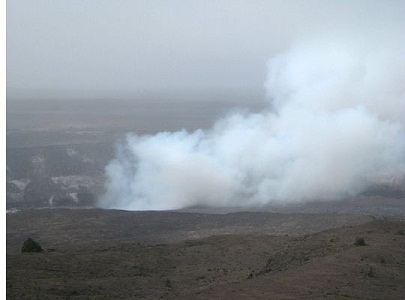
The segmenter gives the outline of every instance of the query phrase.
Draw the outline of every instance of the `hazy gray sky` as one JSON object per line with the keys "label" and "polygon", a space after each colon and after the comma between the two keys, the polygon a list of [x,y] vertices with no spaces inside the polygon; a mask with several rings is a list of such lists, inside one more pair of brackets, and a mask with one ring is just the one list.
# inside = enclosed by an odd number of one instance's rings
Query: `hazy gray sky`
{"label": "hazy gray sky", "polygon": [[368,36],[378,42],[378,37],[394,31],[404,30],[405,1],[363,1],[359,0],[319,1],[277,1],[273,0],[237,1],[192,1],[188,0],[156,1],[105,0],[7,0],[7,79],[8,97],[13,98],[26,94],[35,95],[50,90],[68,97],[69,93],[81,97],[90,97],[100,95],[107,91],[113,94],[155,90],[209,90],[222,89],[262,91],[266,75],[266,63],[273,55],[289,47],[293,42],[319,35],[343,35],[349,32]]}

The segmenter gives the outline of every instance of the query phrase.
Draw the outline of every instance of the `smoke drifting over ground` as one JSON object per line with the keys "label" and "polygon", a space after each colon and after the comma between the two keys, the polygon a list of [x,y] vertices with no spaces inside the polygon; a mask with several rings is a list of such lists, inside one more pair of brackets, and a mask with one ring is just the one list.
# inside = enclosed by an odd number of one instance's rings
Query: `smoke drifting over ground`
{"label": "smoke drifting over ground", "polygon": [[159,209],[173,209],[196,205],[221,206],[254,206],[278,202],[308,201],[315,199],[339,199],[358,194],[377,181],[403,177],[405,173],[405,90],[403,82],[405,75],[405,50],[403,44],[388,40],[378,45],[344,40],[335,41],[318,39],[304,42],[270,59],[265,87],[268,95],[269,109],[260,113],[235,113],[217,121],[210,130],[167,132],[151,136],[128,135],[125,143],[119,146],[116,157],[106,168],[107,177],[106,192],[99,202],[102,207],[136,210]]}

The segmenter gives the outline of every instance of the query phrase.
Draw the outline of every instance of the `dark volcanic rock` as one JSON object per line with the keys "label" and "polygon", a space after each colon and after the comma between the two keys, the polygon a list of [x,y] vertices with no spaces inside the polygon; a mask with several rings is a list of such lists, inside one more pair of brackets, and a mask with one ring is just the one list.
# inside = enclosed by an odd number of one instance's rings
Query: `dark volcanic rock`
{"label": "dark volcanic rock", "polygon": [[42,252],[43,250],[40,244],[32,239],[31,238],[27,238],[29,239],[25,240],[21,249],[21,251],[22,253],[27,252]]}
{"label": "dark volcanic rock", "polygon": [[39,176],[31,179],[27,185],[24,191],[24,200],[28,203],[30,203],[36,206],[38,205],[47,206],[52,199],[58,191],[58,186],[54,183],[50,177],[39,177]]}
{"label": "dark volcanic rock", "polygon": [[214,235],[235,234],[297,235],[308,234],[342,226],[362,224],[374,220],[370,216],[334,214],[285,214],[262,212],[244,212],[225,214],[184,213],[165,211],[146,211],[142,212],[94,209],[28,209],[7,215],[7,251],[15,251],[27,235],[39,239],[52,248],[65,248],[102,243],[113,244],[135,242],[150,244],[159,243],[172,243],[192,239],[197,239]]}

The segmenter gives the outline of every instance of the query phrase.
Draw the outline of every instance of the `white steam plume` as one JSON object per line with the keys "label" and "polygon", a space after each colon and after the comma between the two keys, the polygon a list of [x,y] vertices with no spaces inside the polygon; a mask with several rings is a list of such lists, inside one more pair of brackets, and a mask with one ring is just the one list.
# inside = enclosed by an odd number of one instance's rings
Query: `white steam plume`
{"label": "white steam plume", "polygon": [[372,179],[401,178],[405,175],[405,54],[404,44],[392,42],[370,47],[358,43],[334,42],[327,40],[311,40],[269,60],[266,87],[271,102],[268,110],[258,114],[233,114],[217,122],[211,130],[189,133],[184,130],[172,133],[164,132],[151,136],[128,136],[125,144],[120,145],[116,158],[110,162],[106,169],[108,179],[106,185],[107,191],[98,203],[103,207],[135,210],[160,209],[174,209],[196,205],[221,206],[254,206],[277,202],[306,201],[317,199],[338,199],[358,194],[372,184]]}

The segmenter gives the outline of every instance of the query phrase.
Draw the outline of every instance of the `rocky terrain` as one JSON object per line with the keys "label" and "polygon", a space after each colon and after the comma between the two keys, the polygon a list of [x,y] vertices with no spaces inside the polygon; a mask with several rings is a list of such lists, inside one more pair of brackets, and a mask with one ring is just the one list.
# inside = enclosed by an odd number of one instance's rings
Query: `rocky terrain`
{"label": "rocky terrain", "polygon": [[[167,106],[167,102],[150,99],[135,106],[133,102],[116,104],[106,101],[75,101],[7,102],[7,241],[7,299],[324,299],[402,299],[405,292],[405,216],[405,184],[401,181],[379,182],[369,190],[357,197],[340,201],[316,201],[304,204],[274,205],[247,208],[237,207],[190,207],[175,211],[154,211],[136,212],[95,209],[96,199],[103,191],[105,166],[114,156],[116,142],[123,138],[126,132],[145,134],[166,130],[206,128],[229,108],[229,103],[204,104],[179,102],[173,106]],[[21,247],[29,237],[40,243],[44,251],[40,253],[21,253]],[[364,239],[366,246],[355,245],[357,239]]]}
{"label": "rocky terrain", "polygon": [[113,210],[91,209],[28,209],[7,215],[7,253],[18,253],[22,242],[29,236],[52,248],[70,248],[76,246],[86,246],[107,243],[117,244],[124,243],[141,243],[148,244],[171,243],[192,239],[204,238],[214,235],[242,234],[269,235],[291,235],[296,236],[315,233],[320,231],[348,225],[357,225],[372,221],[372,216],[329,213],[325,214],[286,214],[262,212],[243,212],[224,214],[185,213],[170,211],[155,211],[137,212]]}
{"label": "rocky terrain", "polygon": [[[12,99],[7,101],[7,147],[6,151],[7,173],[7,192],[6,197],[7,209],[38,207],[94,206],[96,198],[103,192],[104,179],[104,168],[114,156],[116,145],[130,132],[136,134],[153,134],[160,131],[173,131],[185,128],[190,131],[211,126],[218,117],[224,115],[236,102],[221,101],[217,98],[224,95],[171,95],[142,96],[142,101],[138,99],[109,101],[105,99],[82,100],[36,100]],[[233,99],[242,106],[246,106],[246,99],[239,95],[233,95]],[[249,106],[254,110],[260,109],[263,105],[253,101]],[[189,101],[188,97],[193,97],[194,101]]]}
{"label": "rocky terrain", "polygon": [[[265,105],[260,101],[247,101],[248,95],[229,95],[223,99],[233,98],[234,102],[220,101],[221,95],[200,95],[205,101],[198,100],[198,96],[192,95],[197,100],[169,99],[170,95],[145,98],[143,101],[131,100],[109,101],[100,99],[79,101],[47,100],[26,101],[13,99],[7,102],[7,137],[6,160],[7,166],[6,205],[8,210],[35,207],[94,207],[97,197],[104,192],[104,168],[114,156],[117,143],[129,132],[137,134],[151,134],[161,131],[173,131],[185,128],[190,131],[211,126],[217,118],[224,115],[231,110],[235,110],[235,105],[251,111],[259,111]],[[369,190],[365,192],[364,196],[376,195],[391,198],[405,198],[405,179],[378,182]]]}
{"label": "rocky terrain", "polygon": [[41,207],[54,206],[93,206],[97,195],[103,192],[104,176],[104,167],[114,155],[114,145],[106,143],[92,144],[63,145],[36,147],[8,148],[7,155],[7,208]]}
{"label": "rocky terrain", "polygon": [[[130,212],[109,210],[79,209],[44,209],[40,210],[27,210],[7,215],[7,299],[234,299],[401,299],[405,292],[405,250],[405,218],[383,218],[379,220],[367,216],[327,214],[279,214],[252,212],[225,214],[209,214],[166,212]],[[21,245],[28,236],[40,243],[45,250],[41,253],[20,253]],[[356,244],[357,239],[363,239],[366,245]]]}

